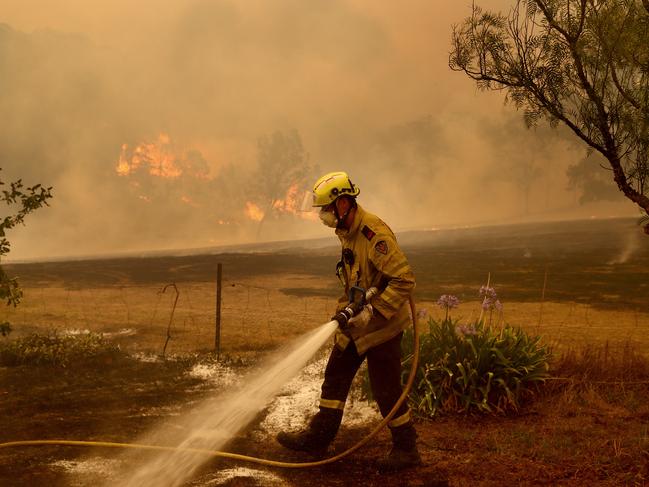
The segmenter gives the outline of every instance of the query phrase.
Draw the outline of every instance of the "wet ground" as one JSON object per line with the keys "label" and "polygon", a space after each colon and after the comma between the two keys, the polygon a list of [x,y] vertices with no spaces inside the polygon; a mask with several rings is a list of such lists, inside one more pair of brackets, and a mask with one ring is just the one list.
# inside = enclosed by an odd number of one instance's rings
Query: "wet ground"
{"label": "wet ground", "polygon": [[[278,469],[220,459],[210,460],[187,485],[197,486],[318,485],[326,486],[369,485],[403,485],[422,486],[445,485],[441,481],[448,480],[450,485],[635,485],[642,485],[649,477],[649,438],[647,434],[649,388],[638,385],[627,387],[622,397],[612,400],[600,391],[564,392],[548,395],[511,417],[479,417],[453,416],[417,422],[423,466],[396,474],[379,474],[375,462],[390,449],[390,439],[385,431],[356,454],[329,466],[307,469]],[[172,425],[175,417],[192,403],[219,389],[218,374],[210,379],[190,372],[195,366],[185,362],[145,363],[134,361],[120,361],[90,370],[65,370],[35,367],[0,369],[0,427],[3,440],[66,438],[99,441],[131,442],[150,427]],[[0,450],[0,486],[84,486],[111,485],[120,472],[145,462],[150,454],[145,452],[127,457],[113,449],[46,446]],[[262,416],[228,446],[227,451],[291,462],[311,461],[312,457],[284,450],[275,442]],[[340,452],[367,434],[378,419],[370,414],[350,425],[346,420],[330,453]],[[302,404],[295,407],[294,414],[302,419],[309,408]],[[310,377],[313,391],[317,399],[318,377]],[[355,407],[366,411],[368,406],[357,403]]]}
{"label": "wet ground", "polygon": [[[315,469],[283,470],[211,459],[188,485],[293,485],[443,485],[447,479],[450,485],[645,485],[649,478],[649,385],[642,383],[560,388],[544,394],[513,417],[452,416],[417,422],[423,467],[392,475],[379,475],[375,462],[391,448],[386,431],[359,452],[333,465]],[[468,302],[489,273],[506,299],[522,303],[539,301],[547,273],[546,300],[574,302],[631,313],[646,311],[649,300],[649,239],[637,240],[632,220],[610,220],[405,234],[399,237],[417,275],[419,299],[434,299],[450,290]],[[207,395],[225,388],[232,375],[241,373],[264,352],[256,347],[254,352],[231,356],[216,372],[194,355],[167,361],[147,361],[146,355],[87,366],[53,367],[0,367],[0,442],[52,438],[104,441],[132,442],[154,425],[174,425],[174,417]],[[217,261],[225,264],[230,279],[267,279],[286,274],[308,275],[310,286],[281,288],[285,296],[336,296],[339,290],[331,272],[339,251],[333,241],[330,247],[280,249],[273,252],[77,261],[15,265],[9,269],[20,275],[24,286],[65,286],[71,289],[167,282],[213,282]],[[0,486],[85,486],[110,485],[115,473],[125,467],[122,455],[112,449],[46,446],[0,450]],[[228,446],[231,451],[289,461],[305,461],[311,458],[285,451],[276,443],[263,415]],[[332,452],[341,451],[369,432],[375,417],[343,426]],[[303,387],[317,396],[319,377],[311,377]],[[294,408],[298,425],[309,408],[308,402]],[[126,463],[138,464],[137,455]],[[127,339],[137,340],[137,332]]]}

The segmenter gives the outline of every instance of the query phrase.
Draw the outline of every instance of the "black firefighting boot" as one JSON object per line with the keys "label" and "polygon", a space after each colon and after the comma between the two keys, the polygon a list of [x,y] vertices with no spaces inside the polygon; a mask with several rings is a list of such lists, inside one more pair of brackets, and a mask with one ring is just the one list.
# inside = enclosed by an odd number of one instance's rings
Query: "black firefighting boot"
{"label": "black firefighting boot", "polygon": [[306,430],[299,432],[280,432],[277,436],[277,441],[285,447],[294,450],[308,452],[314,454],[324,454],[329,445],[333,440],[339,428],[342,419],[343,411],[337,409],[325,408],[320,408],[319,412],[312,418]]}
{"label": "black firefighting boot", "polygon": [[396,471],[415,466],[421,465],[421,459],[416,444],[417,434],[411,422],[404,425],[390,429],[392,436],[393,446],[387,457],[378,461],[378,469],[382,472],[387,472]]}

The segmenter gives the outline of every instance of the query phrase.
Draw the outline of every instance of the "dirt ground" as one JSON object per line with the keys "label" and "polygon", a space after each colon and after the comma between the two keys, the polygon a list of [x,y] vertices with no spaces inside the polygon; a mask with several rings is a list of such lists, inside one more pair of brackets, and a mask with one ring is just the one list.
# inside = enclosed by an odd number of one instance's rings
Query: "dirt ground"
{"label": "dirt ground", "polygon": [[[26,290],[25,305],[0,317],[14,323],[14,338],[35,331],[98,331],[121,345],[132,357],[86,367],[0,367],[0,442],[52,438],[103,441],[130,442],[155,425],[166,424],[198,400],[227,386],[190,372],[213,350],[214,272],[216,262],[223,262],[227,273],[221,362],[238,374],[270,350],[328,318],[338,291],[331,271],[339,250],[333,247],[248,253],[25,264],[9,266],[21,279]],[[374,462],[389,450],[390,440],[386,431],[356,454],[332,465],[316,469],[281,470],[212,459],[187,485],[410,485],[644,485],[649,482],[649,387],[648,383],[581,384],[557,381],[515,416],[448,416],[416,423],[424,466],[397,474],[379,475]],[[493,320],[515,321],[546,336],[558,349],[590,344],[611,343],[611,353],[622,353],[623,345],[646,354],[649,332],[649,244],[637,245],[626,262],[614,263],[625,252],[631,222],[615,220],[493,229],[480,233],[472,230],[432,234],[407,234],[401,239],[417,276],[420,307],[439,317],[434,301],[439,294],[456,293],[464,303],[455,315],[469,320],[476,307],[475,292],[490,273],[505,305],[505,317],[495,316]],[[46,446],[0,449],[0,486],[71,486],[110,485],[111,474],[121,466],[121,455],[112,449]],[[303,461],[311,458],[285,451],[270,436],[260,439],[258,432],[264,414],[227,447],[231,451],[289,461]],[[167,360],[154,360],[164,342],[173,295],[157,293],[162,286],[173,281],[182,289]],[[345,449],[372,429],[370,424],[343,427],[333,447],[334,454]]]}
{"label": "dirt ground", "polygon": [[[627,386],[622,397],[612,399],[595,390],[548,395],[529,405],[518,415],[507,417],[476,417],[454,416],[418,421],[419,446],[424,466],[396,474],[378,474],[375,461],[389,450],[390,441],[386,431],[359,452],[337,463],[316,469],[284,470],[222,460],[209,461],[188,485],[355,485],[410,485],[414,486],[449,485],[643,485],[649,477],[649,408],[647,387]],[[57,370],[29,367],[2,369],[0,396],[2,441],[57,438],[123,442],[133,441],[148,428],[172,418],[178,409],[215,391],[210,385],[187,374],[188,363],[177,362],[155,363],[128,361],[123,363],[109,364],[95,370]],[[110,486],[111,470],[121,467],[119,454],[112,449],[48,446],[44,447],[19,447],[0,451],[0,486],[88,486],[103,482]],[[254,424],[227,447],[228,451],[286,461],[310,461],[311,457],[283,450],[271,437],[258,442]],[[331,453],[340,452],[368,432],[372,424],[342,429]],[[228,476],[219,482],[226,470]]]}

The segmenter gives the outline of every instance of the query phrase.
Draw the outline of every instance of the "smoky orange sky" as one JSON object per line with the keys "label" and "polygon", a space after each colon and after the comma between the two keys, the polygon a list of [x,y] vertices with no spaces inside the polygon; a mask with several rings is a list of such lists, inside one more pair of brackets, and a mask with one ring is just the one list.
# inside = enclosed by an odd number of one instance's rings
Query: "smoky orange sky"
{"label": "smoky orange sky", "polygon": [[[633,213],[633,206],[620,201],[579,206],[579,195],[567,185],[566,169],[584,157],[584,149],[568,134],[543,128],[532,132],[524,127],[521,114],[503,103],[504,93],[482,92],[464,75],[447,68],[452,26],[470,14],[471,2],[427,1],[378,2],[367,0],[158,0],[154,1],[4,0],[0,14],[0,113],[4,114],[0,137],[0,162],[2,181],[21,177],[28,184],[53,185],[52,205],[29,216],[25,226],[9,233],[12,259],[109,254],[129,251],[205,247],[268,240],[289,240],[330,235],[330,230],[296,212],[286,201],[270,210],[262,228],[250,213],[251,204],[257,206],[266,176],[258,170],[258,141],[275,133],[298,133],[313,171],[345,170],[361,188],[360,203],[398,230],[581,216]],[[133,157],[146,152],[169,162],[156,162],[157,172],[135,167]],[[478,1],[484,8],[508,11],[511,1]],[[118,173],[119,163],[134,170]],[[294,193],[310,189],[303,181]]]}

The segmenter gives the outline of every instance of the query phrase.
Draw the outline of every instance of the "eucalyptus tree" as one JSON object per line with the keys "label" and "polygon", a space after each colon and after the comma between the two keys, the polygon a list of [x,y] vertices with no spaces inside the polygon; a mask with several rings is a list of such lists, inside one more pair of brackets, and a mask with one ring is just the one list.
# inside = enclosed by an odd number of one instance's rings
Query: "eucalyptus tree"
{"label": "eucalyptus tree", "polygon": [[474,4],[471,16],[454,27],[449,62],[451,69],[463,72],[476,81],[479,88],[489,90],[504,90],[509,101],[524,112],[525,120],[529,127],[544,117],[554,125],[565,124],[592,151],[600,152],[606,160],[614,181],[621,192],[644,212],[645,231],[649,234],[649,163],[649,0],[517,0],[507,15],[485,11]]}

